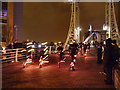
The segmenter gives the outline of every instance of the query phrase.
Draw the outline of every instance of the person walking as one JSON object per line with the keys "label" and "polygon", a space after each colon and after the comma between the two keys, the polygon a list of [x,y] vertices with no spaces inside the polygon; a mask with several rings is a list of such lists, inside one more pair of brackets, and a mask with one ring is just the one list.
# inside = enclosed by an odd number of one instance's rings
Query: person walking
{"label": "person walking", "polygon": [[82,54],[82,49],[83,43],[81,43],[83,42],[79,43],[79,45],[81,56]]}
{"label": "person walking", "polygon": [[102,45],[100,44],[98,44],[97,53],[97,62],[99,65],[102,61]]}
{"label": "person walking", "polygon": [[90,49],[90,44],[89,42],[87,46],[89,52]]}
{"label": "person walking", "polygon": [[114,51],[115,53],[112,43],[111,45],[112,41],[110,37],[109,39],[106,40],[106,45],[104,53],[103,62],[104,66],[104,70],[106,74],[106,80],[104,80],[106,84],[113,84],[112,76],[113,78],[112,74],[112,71],[115,65],[115,60],[114,59],[115,55]]}
{"label": "person walking", "polygon": [[87,44],[85,43],[83,47],[84,47],[84,56],[86,56],[86,54]]}
{"label": "person walking", "polygon": [[73,61],[74,58],[74,54],[75,56],[78,52],[78,47],[79,45],[74,41],[73,40],[73,44],[70,45],[70,54],[72,58]]}

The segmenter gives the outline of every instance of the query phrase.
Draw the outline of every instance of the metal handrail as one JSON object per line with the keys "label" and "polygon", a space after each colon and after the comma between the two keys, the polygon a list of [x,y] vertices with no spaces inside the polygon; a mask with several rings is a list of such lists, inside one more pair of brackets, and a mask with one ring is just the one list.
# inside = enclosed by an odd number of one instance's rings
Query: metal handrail
{"label": "metal handrail", "polygon": [[2,55],[1,56],[2,58],[0,60],[1,63],[10,62],[17,62],[21,57],[22,59],[26,58],[27,54],[26,56],[26,51],[21,51],[25,49],[23,48],[18,48],[16,49],[12,49],[0,50],[0,51]]}

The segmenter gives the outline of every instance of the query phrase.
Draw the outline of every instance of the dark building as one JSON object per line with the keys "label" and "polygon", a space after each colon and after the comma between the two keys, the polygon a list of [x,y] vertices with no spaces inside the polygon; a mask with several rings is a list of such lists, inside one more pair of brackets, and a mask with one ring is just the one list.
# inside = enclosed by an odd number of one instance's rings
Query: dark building
{"label": "dark building", "polygon": [[119,0],[118,7],[118,27],[120,33],[120,2]]}

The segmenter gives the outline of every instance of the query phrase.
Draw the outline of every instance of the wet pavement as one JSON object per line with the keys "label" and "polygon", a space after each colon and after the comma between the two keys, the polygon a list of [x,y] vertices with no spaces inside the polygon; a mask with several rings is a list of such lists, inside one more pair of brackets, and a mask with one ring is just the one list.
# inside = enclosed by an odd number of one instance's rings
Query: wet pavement
{"label": "wet pavement", "polygon": [[104,76],[98,73],[102,71],[103,71],[103,64],[98,64],[96,63],[97,59],[96,54],[96,49],[92,47],[85,58],[83,55],[78,55],[75,67],[75,71],[70,71],[69,68],[70,61],[70,57],[67,57],[66,61],[65,63],[61,63],[61,68],[58,68],[57,62],[58,56],[54,54],[50,55],[49,57],[50,63],[43,65],[43,67],[41,68],[39,68],[39,64],[37,59],[34,60],[34,63],[30,64],[27,65],[26,68],[23,68],[23,64],[25,61],[25,60],[15,63],[3,64],[2,69],[2,84],[3,88],[102,88],[114,88],[114,86],[112,85],[106,85],[104,82],[105,76]]}

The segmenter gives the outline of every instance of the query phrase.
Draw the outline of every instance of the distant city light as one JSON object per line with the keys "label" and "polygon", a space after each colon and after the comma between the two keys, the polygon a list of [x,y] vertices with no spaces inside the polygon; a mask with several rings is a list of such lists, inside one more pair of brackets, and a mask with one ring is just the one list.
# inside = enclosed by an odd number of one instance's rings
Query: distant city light
{"label": "distant city light", "polygon": [[2,47],[3,49],[4,51],[6,47]]}
{"label": "distant city light", "polygon": [[90,27],[88,31],[92,31],[92,26],[90,24],[89,27]]}
{"label": "distant city light", "polygon": [[68,2],[73,2],[73,0],[68,0]]}
{"label": "distant city light", "polygon": [[57,45],[56,41],[54,44]]}
{"label": "distant city light", "polygon": [[77,30],[79,31],[83,30],[79,27],[77,27]]}
{"label": "distant city light", "polygon": [[39,49],[41,46],[42,45],[38,45]]}
{"label": "distant city light", "polygon": [[103,26],[103,30],[107,30],[108,28],[109,27],[104,24]]}
{"label": "distant city light", "polygon": [[35,48],[35,45],[32,45],[32,48]]}
{"label": "distant city light", "polygon": [[60,43],[62,42],[57,42]]}
{"label": "distant city light", "polygon": [[6,17],[7,15],[7,10],[1,10],[0,13],[0,17]]}

